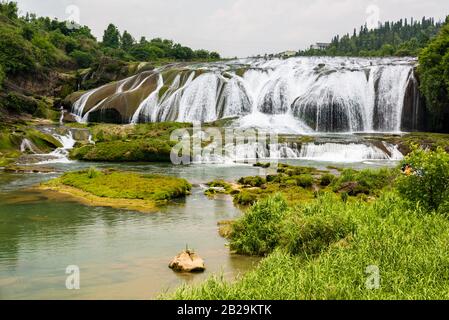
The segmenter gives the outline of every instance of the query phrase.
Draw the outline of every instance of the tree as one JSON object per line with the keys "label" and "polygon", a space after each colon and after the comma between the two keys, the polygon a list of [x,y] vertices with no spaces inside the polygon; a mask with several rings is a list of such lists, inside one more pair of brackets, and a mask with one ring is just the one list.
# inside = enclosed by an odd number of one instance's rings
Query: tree
{"label": "tree", "polygon": [[197,59],[208,59],[209,57],[209,52],[207,50],[202,49],[194,51],[194,54]]}
{"label": "tree", "polygon": [[131,49],[135,42],[135,40],[130,33],[129,33],[125,30],[123,33],[121,40],[121,48],[126,51],[128,51]]}
{"label": "tree", "polygon": [[421,82],[421,90],[425,96],[428,107],[435,112],[440,112],[445,108],[449,108],[449,19],[443,27],[437,37],[433,39],[427,47],[423,49],[419,57],[419,71]]}
{"label": "tree", "polygon": [[111,24],[109,24],[103,35],[103,46],[108,47],[116,49],[120,47],[120,35],[119,31],[115,25]]}
{"label": "tree", "polygon": [[222,59],[221,58],[221,57],[219,53],[214,51],[215,52],[210,52],[210,55],[209,55],[211,59],[216,60]]}
{"label": "tree", "polygon": [[77,65],[81,68],[86,68],[90,66],[94,60],[94,58],[90,54],[79,50],[75,50],[69,55],[76,61]]}
{"label": "tree", "polygon": [[411,153],[405,158],[402,164],[404,165],[408,164],[413,168],[414,172],[410,176],[404,175],[397,179],[396,184],[398,190],[401,196],[415,206],[419,204],[427,210],[433,210],[437,211],[441,208],[447,209],[449,202],[449,155],[443,148],[439,147],[434,151],[424,150],[415,146]]}
{"label": "tree", "polygon": [[10,19],[17,19],[18,17],[18,7],[16,2],[6,2],[2,1],[1,3],[0,1],[0,13],[4,15]]}

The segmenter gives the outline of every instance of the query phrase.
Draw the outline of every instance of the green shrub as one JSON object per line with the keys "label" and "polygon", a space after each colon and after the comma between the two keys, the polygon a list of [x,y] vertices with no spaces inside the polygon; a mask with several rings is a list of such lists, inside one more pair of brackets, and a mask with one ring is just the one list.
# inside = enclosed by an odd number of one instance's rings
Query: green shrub
{"label": "green shrub", "polygon": [[403,164],[410,164],[414,172],[409,176],[403,175],[397,179],[396,184],[398,190],[401,196],[413,205],[421,205],[427,210],[438,210],[443,203],[449,199],[449,154],[439,147],[436,151],[424,150],[420,148],[414,147],[413,151],[403,160]]}
{"label": "green shrub", "polygon": [[90,66],[94,60],[94,58],[91,54],[78,50],[76,50],[69,54],[76,62],[77,64],[80,68],[86,68]]}
{"label": "green shrub", "polygon": [[93,179],[99,176],[101,172],[99,171],[94,167],[90,167],[87,172],[87,176],[89,179]]}
{"label": "green shrub", "polygon": [[234,224],[230,245],[231,249],[241,254],[258,255],[263,256],[273,251],[278,244],[280,237],[279,231],[281,222],[288,213],[287,203],[281,195],[277,194],[273,196],[259,201],[247,211],[245,215]]}
{"label": "green shrub", "polygon": [[354,182],[353,186],[350,190],[344,191],[351,195],[356,195],[361,193],[370,194],[378,194],[380,190],[386,187],[391,185],[396,176],[396,171],[391,169],[384,168],[379,170],[365,169],[361,171],[357,171],[353,169],[344,169],[339,177],[333,181],[332,185],[335,192],[348,185],[348,183]]}
{"label": "green shrub", "polygon": [[[293,255],[303,254],[307,255],[319,253],[327,248],[331,244],[350,235],[355,231],[355,227],[349,216],[345,213],[341,203],[334,201],[334,195],[330,194],[325,194],[318,197],[319,200],[303,206],[295,208],[282,225],[281,234],[280,246]],[[325,205],[323,207],[322,203],[331,203],[331,206]]]}
{"label": "green shrub", "polygon": [[334,175],[330,174],[323,174],[320,180],[320,185],[324,187],[328,186],[334,181],[335,177]]}
{"label": "green shrub", "polygon": [[239,183],[246,186],[257,187],[259,187],[266,183],[266,180],[263,178],[259,176],[250,177],[252,176],[248,177],[243,177],[238,180]]}
{"label": "green shrub", "polygon": [[297,177],[296,178],[297,185],[302,187],[305,188],[311,187],[313,184],[314,179],[313,178],[310,174],[303,174]]}
{"label": "green shrub", "polygon": [[256,202],[258,198],[256,194],[248,192],[249,191],[243,190],[240,192],[235,194],[234,197],[234,202],[240,205],[246,206],[248,205],[252,205]]}

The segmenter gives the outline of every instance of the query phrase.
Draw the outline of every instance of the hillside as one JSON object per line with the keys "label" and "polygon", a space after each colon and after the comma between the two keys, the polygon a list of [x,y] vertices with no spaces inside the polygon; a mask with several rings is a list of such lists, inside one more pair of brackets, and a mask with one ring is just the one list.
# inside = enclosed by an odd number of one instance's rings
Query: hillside
{"label": "hillside", "polygon": [[58,116],[51,109],[58,109],[60,99],[75,91],[88,89],[132,75],[144,68],[150,70],[159,65],[179,61],[207,61],[220,59],[219,53],[203,50],[195,50],[169,40],[158,38],[148,40],[143,36],[138,43],[126,30],[122,33],[112,23],[107,27],[101,42],[97,41],[87,26],[80,26],[28,13],[19,17],[17,3],[2,1],[0,5],[0,114],[4,121],[8,116],[28,114],[46,118],[54,118]]}

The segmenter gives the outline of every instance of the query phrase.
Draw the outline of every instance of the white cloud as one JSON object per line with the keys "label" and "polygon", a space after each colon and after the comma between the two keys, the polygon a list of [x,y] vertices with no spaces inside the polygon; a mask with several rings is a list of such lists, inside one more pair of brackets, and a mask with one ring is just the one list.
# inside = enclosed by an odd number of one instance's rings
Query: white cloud
{"label": "white cloud", "polygon": [[66,17],[65,8],[72,4],[79,6],[81,13],[81,23],[89,26],[97,37],[101,37],[104,29],[111,22],[117,25],[121,31],[126,29],[137,38],[141,36],[169,38],[194,48],[204,48],[210,50],[217,50],[225,56],[245,56],[260,53],[278,52],[289,49],[305,48],[317,41],[329,41],[335,34],[351,33],[354,27],[358,28],[367,21],[366,8],[370,5],[379,6],[381,20],[395,20],[407,17],[420,18],[425,15],[443,19],[449,12],[449,1],[445,0],[314,0],[179,0],[111,0],[107,1],[93,0],[47,0],[43,1],[29,0],[18,0],[19,6],[22,12],[30,11],[42,15],[54,16],[62,19]]}

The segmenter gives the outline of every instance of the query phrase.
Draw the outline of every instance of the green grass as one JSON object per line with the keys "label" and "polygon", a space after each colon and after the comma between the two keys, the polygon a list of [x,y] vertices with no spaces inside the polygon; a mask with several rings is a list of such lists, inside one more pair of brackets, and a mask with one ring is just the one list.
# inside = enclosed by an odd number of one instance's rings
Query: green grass
{"label": "green grass", "polygon": [[173,177],[169,177],[157,175],[147,175],[128,172],[110,171],[98,171],[92,168],[88,170],[67,173],[56,179],[57,182],[67,186],[73,187],[89,193],[99,197],[122,199],[138,199],[156,201],[161,201],[184,196],[189,193],[191,186],[186,180]]}
{"label": "green grass", "polygon": [[[283,234],[279,237],[301,244],[293,251],[280,240],[274,247],[274,251],[253,270],[234,282],[224,281],[222,277],[214,276],[199,286],[183,286],[173,294],[162,298],[185,299],[247,299],[251,300],[258,299],[449,299],[449,256],[446,249],[449,244],[449,221],[445,215],[424,212],[419,209],[409,210],[395,192],[386,192],[379,199],[371,204],[361,201],[344,203],[335,199],[333,195],[324,195],[308,204],[288,210],[308,227],[294,228],[291,237]],[[373,290],[367,289],[365,285],[369,275],[364,271],[373,264],[380,269],[380,288]],[[272,208],[278,210],[279,204]]]}

